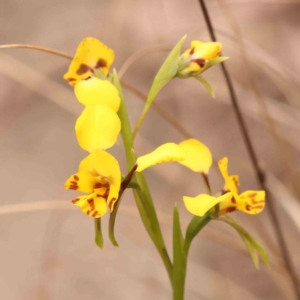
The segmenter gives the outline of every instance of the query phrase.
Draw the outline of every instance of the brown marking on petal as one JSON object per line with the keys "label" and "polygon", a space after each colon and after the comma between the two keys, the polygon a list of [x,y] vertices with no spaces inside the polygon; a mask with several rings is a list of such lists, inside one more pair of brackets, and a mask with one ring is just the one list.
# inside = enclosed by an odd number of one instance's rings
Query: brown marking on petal
{"label": "brown marking on petal", "polygon": [[232,203],[235,204],[236,204],[236,201],[234,197],[232,197],[231,200]]}
{"label": "brown marking on petal", "polygon": [[264,205],[260,205],[252,207],[252,209],[263,209],[264,207]]}
{"label": "brown marking on petal", "polygon": [[233,177],[233,180],[236,187],[238,187],[238,181],[236,177]]}
{"label": "brown marking on petal", "polygon": [[251,206],[247,204],[246,206],[246,210],[251,211],[252,207]]}
{"label": "brown marking on petal", "polygon": [[71,181],[69,187],[69,189],[76,190],[79,188],[79,187],[76,181]]}
{"label": "brown marking on petal", "polygon": [[72,200],[72,202],[73,204],[77,203],[80,199],[81,198],[76,198]]}
{"label": "brown marking on petal", "polygon": [[95,208],[94,199],[92,198],[88,199],[87,201],[91,209],[92,212]]}
{"label": "brown marking on petal", "polygon": [[89,209],[86,213],[88,215],[88,217],[91,212]]}
{"label": "brown marking on petal", "polygon": [[112,198],[110,201],[109,205],[109,209],[112,210],[113,204],[116,202],[117,198]]}
{"label": "brown marking on petal", "polygon": [[98,214],[98,212],[96,211],[92,214],[92,218],[93,216],[95,218]]}
{"label": "brown marking on petal", "polygon": [[75,181],[79,181],[79,177],[76,175],[73,176],[73,177]]}
{"label": "brown marking on petal", "polygon": [[194,46],[193,49],[192,47],[189,53],[191,55],[193,55],[195,50]]}
{"label": "brown marking on petal", "polygon": [[200,58],[198,59],[194,59],[191,61],[197,63],[202,69],[204,67],[206,63],[205,59]]}
{"label": "brown marking on petal", "polygon": [[91,69],[88,65],[84,64],[81,64],[76,73],[79,75],[82,75],[91,70]]}
{"label": "brown marking on petal", "polygon": [[229,207],[227,208],[226,209],[227,214],[228,213],[232,212],[236,210],[236,207]]}
{"label": "brown marking on petal", "polygon": [[102,197],[105,198],[107,198],[109,193],[109,189],[107,189],[103,195]]}
{"label": "brown marking on petal", "polygon": [[97,63],[95,67],[96,69],[103,68],[107,67],[107,63],[106,60],[105,60],[102,58],[100,58]]}
{"label": "brown marking on petal", "polygon": [[255,192],[250,194],[249,193],[248,197],[252,198],[256,196],[258,194]]}
{"label": "brown marking on petal", "polygon": [[68,83],[69,82],[73,82],[77,80],[74,78],[67,78]]}
{"label": "brown marking on petal", "polygon": [[94,189],[103,188],[107,188],[110,186],[107,184],[103,184],[99,182],[98,182],[94,185]]}
{"label": "brown marking on petal", "polygon": [[251,202],[253,205],[261,203],[264,203],[266,201],[262,200],[260,200],[256,201],[253,197],[251,200]]}

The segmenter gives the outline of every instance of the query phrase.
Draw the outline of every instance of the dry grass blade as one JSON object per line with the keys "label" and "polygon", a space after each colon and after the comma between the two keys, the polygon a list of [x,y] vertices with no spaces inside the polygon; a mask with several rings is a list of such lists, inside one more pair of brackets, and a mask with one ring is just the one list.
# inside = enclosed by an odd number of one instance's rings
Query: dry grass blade
{"label": "dry grass blade", "polygon": [[73,58],[74,57],[70,55],[60,51],[45,47],[37,46],[33,45],[21,44],[9,44],[5,45],[0,45],[0,49],[13,48],[20,48],[36,50],[45,52],[59,56],[65,58],[72,60]]}

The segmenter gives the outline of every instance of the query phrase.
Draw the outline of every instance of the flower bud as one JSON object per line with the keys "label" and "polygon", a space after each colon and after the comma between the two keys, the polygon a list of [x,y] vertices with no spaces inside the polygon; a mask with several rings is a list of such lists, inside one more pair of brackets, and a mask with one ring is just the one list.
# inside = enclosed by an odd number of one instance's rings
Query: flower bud
{"label": "flower bud", "polygon": [[199,41],[191,41],[191,47],[183,53],[181,57],[180,57],[177,75],[177,77],[185,78],[198,75],[213,65],[222,61],[226,60],[227,58],[223,60],[219,61],[221,58],[219,58],[220,52],[221,54],[222,47],[221,43],[215,42],[207,42],[207,43]]}

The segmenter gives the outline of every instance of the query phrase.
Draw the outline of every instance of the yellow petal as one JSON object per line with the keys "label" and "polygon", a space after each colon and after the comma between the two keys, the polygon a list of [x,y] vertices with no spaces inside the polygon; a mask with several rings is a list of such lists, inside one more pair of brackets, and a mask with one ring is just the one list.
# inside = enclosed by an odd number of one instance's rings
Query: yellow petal
{"label": "yellow petal", "polygon": [[108,194],[107,203],[109,208],[112,213],[113,210],[115,205],[117,200],[118,200],[119,195],[120,185],[112,184],[110,186],[109,196]]}
{"label": "yellow petal", "polygon": [[237,175],[229,176],[228,173],[228,159],[229,158],[225,157],[219,161],[218,164],[220,171],[224,179],[225,183],[225,189],[228,190],[233,193],[234,198],[237,199],[238,199],[238,190],[239,182],[238,177]]}
{"label": "yellow petal", "polygon": [[90,217],[95,218],[99,218],[106,214],[107,210],[106,200],[96,193],[93,193],[85,197],[84,201],[81,201],[79,206],[80,206],[81,211]]}
{"label": "yellow petal", "polygon": [[137,160],[137,164],[138,166],[136,172],[140,172],[147,168],[161,163],[177,161],[178,162],[186,158],[186,155],[184,151],[177,145],[173,143],[167,143],[158,147],[157,149],[150,153],[140,157]]}
{"label": "yellow petal", "polygon": [[257,214],[261,212],[264,209],[265,205],[265,191],[252,191],[248,190],[250,191],[246,191],[239,195],[239,198],[237,202],[237,209],[246,213],[251,214]]}
{"label": "yellow petal", "polygon": [[237,202],[239,198],[238,195],[236,199],[233,195],[234,194],[230,194],[233,196],[227,198],[220,202],[219,207],[219,215],[223,215],[223,214],[231,212],[236,210],[237,208]]}
{"label": "yellow petal", "polygon": [[219,169],[225,181],[227,180],[229,176],[228,175],[228,159],[229,158],[225,157],[218,162]]}
{"label": "yellow petal", "polygon": [[199,58],[205,59],[206,60],[210,60],[214,59],[219,56],[222,50],[222,44],[217,42],[206,42],[196,41],[192,41],[191,44],[191,50],[194,49],[194,51],[193,56]]}
{"label": "yellow petal", "polygon": [[88,156],[81,162],[79,166],[79,170],[90,173],[91,175],[98,176],[101,181],[102,187],[104,187],[105,181],[110,187],[110,191],[108,197],[108,205],[113,207],[110,203],[112,198],[118,198],[118,194],[120,189],[121,181],[121,173],[119,164],[117,160],[110,154],[103,150],[97,150]]}
{"label": "yellow petal", "polygon": [[207,212],[213,207],[220,202],[225,201],[233,196],[232,195],[231,193],[228,193],[218,197],[214,197],[209,195],[203,194],[201,194],[195,197],[190,197],[184,196],[183,198],[186,209],[191,213],[197,216],[203,216]]}
{"label": "yellow petal", "polygon": [[227,185],[225,182],[224,189],[226,191],[232,191],[233,194],[238,194],[238,187],[240,184],[239,180],[239,176],[237,175],[232,175],[227,177]]}
{"label": "yellow petal", "polygon": [[118,111],[120,104],[120,99],[117,88],[113,84],[106,80],[102,80],[95,77],[88,78],[90,79],[80,81],[79,83],[75,85],[74,91],[77,98],[79,102],[86,106],[89,105],[95,105],[100,104],[109,107],[116,112]]}
{"label": "yellow petal", "polygon": [[212,155],[208,147],[199,141],[195,139],[189,139],[184,141],[179,144],[180,148],[186,153],[187,157],[186,159],[179,162],[181,164],[191,169],[192,171],[197,172],[202,172],[206,174],[208,174],[210,168],[212,164],[213,158],[212,160]]}
{"label": "yellow petal", "polygon": [[98,40],[94,38],[85,38],[79,45],[76,53],[74,58],[69,67],[68,72],[64,75],[64,79],[65,79],[73,86],[80,81],[88,78],[94,75],[95,70],[100,70],[106,75],[108,74],[110,66],[114,60],[114,54],[113,50],[109,48]]}
{"label": "yellow petal", "polygon": [[92,152],[98,149],[106,149],[112,147],[116,143],[118,135],[120,131],[121,127],[121,123],[119,118],[115,111],[110,108],[106,106],[100,105],[93,106],[87,106],[77,120],[75,127],[77,139],[79,144],[81,148],[87,151]]}
{"label": "yellow petal", "polygon": [[100,180],[86,172],[79,172],[75,174],[69,177],[69,178],[65,183],[64,185],[65,189],[77,190],[81,192],[88,193],[92,193],[94,189],[97,185],[99,181]]}

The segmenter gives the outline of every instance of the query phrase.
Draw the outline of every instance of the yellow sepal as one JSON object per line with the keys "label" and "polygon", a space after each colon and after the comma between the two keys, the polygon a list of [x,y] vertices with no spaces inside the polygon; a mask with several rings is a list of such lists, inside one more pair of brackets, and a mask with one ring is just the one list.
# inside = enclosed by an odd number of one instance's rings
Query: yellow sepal
{"label": "yellow sepal", "polygon": [[206,174],[208,174],[210,168],[213,160],[212,155],[208,147],[199,141],[195,139],[189,139],[184,141],[179,144],[180,148],[186,153],[186,159],[179,162],[181,164],[191,169],[192,171],[197,172],[202,172]]}
{"label": "yellow sepal", "polygon": [[138,166],[136,171],[139,172],[143,171],[145,169],[155,165],[168,162],[172,162],[176,161],[179,162],[186,158],[186,154],[185,153],[177,144],[171,143],[167,143],[160,146],[152,152],[143,156],[142,156],[137,159],[137,164]]}
{"label": "yellow sepal", "polygon": [[83,80],[79,82],[75,86],[74,91],[77,98],[79,102],[86,106],[91,105],[96,105],[98,104],[110,107],[110,108],[116,112],[118,111],[120,104],[120,99],[117,88],[113,84],[106,80],[102,80],[96,77],[92,77],[87,80]]}
{"label": "yellow sepal", "polygon": [[99,149],[106,149],[112,147],[116,143],[118,135],[121,129],[121,123],[119,118],[115,111],[108,107],[103,105],[96,105],[92,106],[87,106],[77,120],[75,127],[76,134],[78,142],[81,148],[89,152],[92,152]]}
{"label": "yellow sepal", "polygon": [[217,204],[223,201],[226,201],[232,197],[232,193],[228,193],[218,197],[214,197],[206,194],[201,194],[195,197],[190,197],[184,196],[183,199],[185,206],[188,211],[194,215],[198,216],[202,216],[206,214],[209,210]]}

